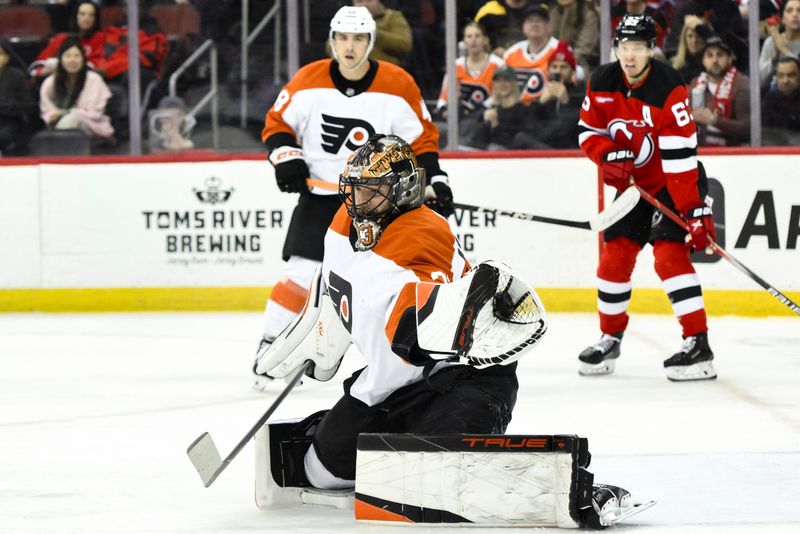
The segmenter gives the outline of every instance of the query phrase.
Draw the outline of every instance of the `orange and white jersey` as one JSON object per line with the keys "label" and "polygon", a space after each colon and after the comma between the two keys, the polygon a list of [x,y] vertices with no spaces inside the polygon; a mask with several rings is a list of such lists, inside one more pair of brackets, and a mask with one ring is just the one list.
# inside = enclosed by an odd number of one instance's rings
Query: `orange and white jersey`
{"label": "orange and white jersey", "polygon": [[[482,71],[476,74],[471,73],[466,66],[466,57],[456,58],[455,67],[455,72],[459,85],[459,90],[462,100],[469,103],[477,108],[483,107],[492,94],[492,82],[495,71],[505,65],[501,57],[490,53],[488,59]],[[437,102],[436,111],[440,110],[446,106],[448,87],[446,74],[445,76],[439,98]]]}
{"label": "orange and white jersey", "polygon": [[529,42],[526,40],[518,42],[509,48],[504,55],[503,59],[506,65],[514,69],[521,89],[521,96],[524,103],[528,104],[538,99],[545,86],[545,82],[549,80],[548,65],[550,57],[554,54],[559,42],[555,37],[551,37],[541,49],[533,54],[528,53]]}
{"label": "orange and white jersey", "polygon": [[[352,385],[349,394],[370,406],[381,402],[397,389],[423,379],[423,368],[410,364],[393,350],[393,343],[397,351],[408,350],[409,340],[416,340],[416,287],[418,282],[449,282],[460,278],[469,270],[469,266],[447,221],[425,206],[403,213],[389,224],[375,246],[367,251],[356,251],[352,221],[344,207],[340,208],[326,234],[323,276],[335,307],[354,344],[362,354],[367,365]],[[451,364],[439,363],[432,372]]]}
{"label": "orange and white jersey", "polygon": [[[424,103],[420,90],[410,75],[400,67],[382,61],[372,62],[370,70],[364,79],[346,88],[342,85],[343,78],[333,60],[325,58],[302,67],[280,93],[267,114],[261,139],[274,149],[277,140],[286,140],[300,145],[312,179],[336,183],[349,155],[366,141],[374,133],[395,134],[408,142],[417,155],[438,151],[438,132]],[[337,192],[313,187],[312,192],[318,194],[333,194]]]}

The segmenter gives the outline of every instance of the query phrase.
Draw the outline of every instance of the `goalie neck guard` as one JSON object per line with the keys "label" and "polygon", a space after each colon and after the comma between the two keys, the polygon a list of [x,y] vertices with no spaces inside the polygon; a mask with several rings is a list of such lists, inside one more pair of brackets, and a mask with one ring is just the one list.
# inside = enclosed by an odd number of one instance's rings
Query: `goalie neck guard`
{"label": "goalie neck guard", "polygon": [[393,218],[403,212],[418,208],[422,205],[425,186],[425,171],[418,164],[415,154],[409,144],[396,135],[375,134],[361,147],[350,156],[339,182],[339,195],[353,221],[358,234],[356,246],[359,250],[369,250],[377,244],[381,233]]}

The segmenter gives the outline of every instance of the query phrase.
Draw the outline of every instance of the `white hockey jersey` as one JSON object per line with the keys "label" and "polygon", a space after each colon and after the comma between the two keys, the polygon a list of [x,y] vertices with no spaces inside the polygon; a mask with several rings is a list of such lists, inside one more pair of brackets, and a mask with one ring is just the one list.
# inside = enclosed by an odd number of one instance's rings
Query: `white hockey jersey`
{"label": "white hockey jersey", "polygon": [[[462,277],[470,268],[446,220],[428,208],[423,206],[400,215],[388,225],[376,246],[368,251],[355,251],[352,221],[343,206],[337,213],[325,236],[325,256],[323,262],[323,276],[334,304],[345,327],[350,333],[352,341],[364,356],[367,366],[352,385],[350,394],[370,406],[382,401],[399,388],[423,379],[423,368],[410,364],[393,351],[392,345],[409,333],[401,331],[404,314],[416,312],[416,286],[418,282],[448,282]],[[439,363],[433,372],[444,366],[453,364]]]}
{"label": "white hockey jersey", "polygon": [[[312,178],[337,184],[349,154],[365,143],[373,133],[395,134],[408,142],[417,155],[438,151],[438,132],[425,105],[419,89],[411,76],[400,67],[381,61],[368,74],[364,82],[369,84],[362,91],[348,90],[344,92],[336,86],[332,70],[337,68],[330,58],[305,65],[283,89],[267,114],[262,136],[264,142],[276,135],[291,136],[301,147]],[[314,194],[335,194],[336,191],[312,188]]]}

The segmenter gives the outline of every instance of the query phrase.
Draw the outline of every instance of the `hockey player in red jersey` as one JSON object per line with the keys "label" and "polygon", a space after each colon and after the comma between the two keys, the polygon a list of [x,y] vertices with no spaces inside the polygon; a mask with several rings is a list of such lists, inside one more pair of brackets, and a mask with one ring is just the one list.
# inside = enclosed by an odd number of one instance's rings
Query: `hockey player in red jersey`
{"label": "hockey player in red jersey", "polygon": [[[399,67],[386,62],[369,60],[368,55],[375,41],[376,24],[366,7],[346,7],[340,9],[331,21],[329,38],[334,58],[317,61],[304,66],[282,90],[267,114],[262,139],[269,151],[269,161],[274,167],[277,184],[282,192],[301,194],[292,216],[283,250],[283,258],[287,263],[283,278],[273,286],[265,311],[263,333],[256,359],[302,308],[315,269],[323,259],[323,235],[341,203],[335,192],[335,184],[348,156],[378,130],[397,135],[411,144],[428,174],[429,184],[426,194],[430,206],[446,217],[452,212],[452,195],[446,175],[438,165],[438,133],[425,106],[420,90],[409,74]],[[308,178],[329,183],[334,189],[307,186]],[[256,389],[263,389],[269,381],[267,377],[256,376]]]}
{"label": "hockey player in red jersey", "polygon": [[655,23],[649,15],[625,14],[617,26],[614,44],[618,61],[601,66],[593,73],[582,108],[579,123],[579,142],[582,149],[598,166],[604,182],[622,192],[633,182],[687,218],[691,232],[687,233],[643,200],[629,214],[606,231],[598,269],[598,307],[602,337],[579,355],[581,375],[601,375],[613,372],[615,359],[620,355],[620,344],[628,323],[627,310],[632,291],[631,277],[638,254],[647,243],[653,244],[654,266],[681,326],[684,340],[682,349],[663,362],[667,377],[674,381],[716,379],[707,334],[707,324],[700,282],[690,261],[690,250],[704,250],[715,235],[711,210],[704,202],[707,185],[704,171],[696,156],[697,139],[695,123],[690,113],[689,96],[679,73],[665,64],[652,60],[656,37]]}

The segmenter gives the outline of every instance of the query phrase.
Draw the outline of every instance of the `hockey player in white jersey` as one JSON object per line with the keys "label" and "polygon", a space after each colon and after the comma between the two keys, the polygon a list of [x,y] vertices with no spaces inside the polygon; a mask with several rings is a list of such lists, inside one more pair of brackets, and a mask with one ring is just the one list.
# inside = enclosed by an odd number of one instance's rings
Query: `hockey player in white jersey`
{"label": "hockey player in white jersey", "polygon": [[[381,513],[374,496],[367,496],[356,487],[357,447],[360,461],[370,454],[362,447],[365,433],[418,436],[471,437],[472,443],[494,444],[510,422],[517,395],[516,361],[539,341],[547,329],[545,311],[534,289],[505,265],[488,261],[471,270],[446,220],[424,205],[425,172],[408,144],[396,136],[377,134],[352,154],[340,179],[339,193],[344,203],[326,232],[324,259],[303,311],[263,354],[255,371],[280,378],[288,376],[310,360],[306,374],[321,381],[333,377],[347,348],[353,343],[365,358],[366,366],[344,381],[344,396],[329,410],[318,412],[301,421],[266,424],[256,437],[257,461],[256,502],[262,507],[299,502],[333,503],[330,491],[356,489],[356,517],[364,520],[407,520],[408,515]],[[554,440],[524,439],[514,458],[522,462],[511,471],[512,484],[524,480],[521,474],[546,471],[531,447],[562,457],[557,472],[567,474],[556,490],[553,471],[543,483],[535,473],[532,484],[515,484],[531,502],[519,508],[515,504],[494,515],[470,501],[475,495],[440,496],[464,509],[463,514],[437,513],[433,521],[493,523],[500,520],[532,525],[607,526],[623,515],[621,503],[630,501],[622,488],[592,485],[585,438],[556,436]],[[391,489],[383,480],[392,464],[408,460],[403,454],[379,459],[371,474],[358,470],[363,491]],[[433,469],[428,475],[431,495],[441,491],[438,476],[454,480],[461,478],[447,469]],[[450,464],[451,469],[464,469],[463,480],[476,478],[474,467]],[[428,498],[412,490],[413,484],[406,487],[405,499]],[[488,484],[487,491],[506,492],[505,486]],[[452,458],[484,458],[453,452]],[[424,513],[416,519],[429,523]]]}
{"label": "hockey player in white jersey", "polygon": [[[332,19],[329,34],[333,58],[317,61],[302,67],[280,93],[267,114],[262,139],[269,151],[269,160],[274,167],[277,184],[282,192],[301,194],[293,212],[282,254],[287,264],[282,278],[274,285],[266,307],[259,355],[302,308],[315,269],[322,260],[324,234],[341,203],[334,186],[349,155],[377,131],[398,135],[410,142],[429,178],[428,193],[429,205],[446,217],[452,212],[452,197],[446,174],[438,166],[438,132],[433,124],[418,87],[411,76],[401,68],[386,62],[369,60],[368,55],[375,41],[376,24],[366,7],[346,7],[340,9]],[[269,379],[256,375],[256,389],[264,389]],[[313,186],[314,181],[329,183],[334,189]]]}

